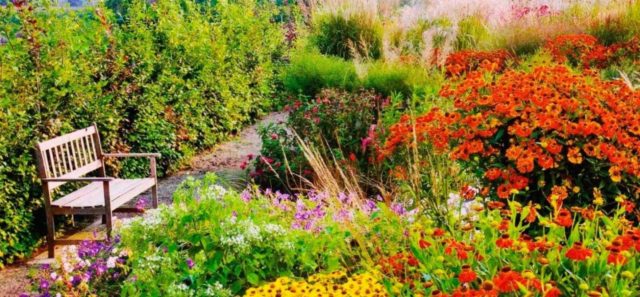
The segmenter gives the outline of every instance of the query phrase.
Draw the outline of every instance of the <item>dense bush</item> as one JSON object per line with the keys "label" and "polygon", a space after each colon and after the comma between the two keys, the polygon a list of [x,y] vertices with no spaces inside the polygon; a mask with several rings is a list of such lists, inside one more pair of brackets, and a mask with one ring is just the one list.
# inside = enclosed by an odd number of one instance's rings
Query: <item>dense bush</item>
{"label": "dense bush", "polygon": [[382,28],[376,19],[365,13],[348,15],[340,14],[329,13],[325,14],[314,16],[313,30],[311,40],[323,54],[332,55],[346,59],[357,57],[379,59],[382,54]]}
{"label": "dense bush", "polygon": [[[44,226],[33,222],[42,203],[36,173],[33,149],[36,142],[97,122],[104,140],[103,144],[105,151],[151,151],[163,153],[159,171],[164,172],[180,166],[181,162],[200,149],[209,147],[240,128],[269,106],[273,96],[279,61],[283,51],[283,36],[278,24],[271,22],[273,7],[269,4],[257,4],[251,1],[221,2],[213,6],[200,6],[191,1],[148,1],[139,0],[128,3],[126,16],[116,23],[110,10],[102,6],[73,10],[44,6],[33,7],[24,0],[0,8],[0,101],[0,130],[13,132],[0,135],[0,264],[29,252],[40,237],[36,230]],[[144,162],[128,161],[121,164],[112,164],[112,172],[127,176],[146,171]]]}
{"label": "dense bush", "polygon": [[455,101],[455,108],[448,113],[435,109],[415,119],[406,116],[393,126],[383,154],[393,154],[398,147],[407,144],[428,142],[441,149],[451,148],[451,156],[476,172],[486,186],[482,193],[497,200],[514,197],[523,202],[547,205],[556,214],[567,207],[587,205],[593,200],[607,209],[614,199],[627,201],[632,205],[638,196],[636,190],[640,169],[637,155],[640,151],[638,135],[638,102],[640,94],[619,81],[609,82],[589,74],[575,74],[563,66],[542,66],[528,72],[511,70],[497,77],[480,72],[470,73],[462,83],[445,86],[440,94]]}

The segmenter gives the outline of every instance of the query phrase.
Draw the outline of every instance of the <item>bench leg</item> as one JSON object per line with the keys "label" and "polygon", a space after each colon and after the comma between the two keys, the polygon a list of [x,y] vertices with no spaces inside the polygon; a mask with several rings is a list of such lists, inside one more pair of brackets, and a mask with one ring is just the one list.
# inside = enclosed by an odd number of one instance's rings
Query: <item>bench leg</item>
{"label": "bench leg", "polygon": [[48,258],[54,258],[55,256],[55,239],[54,218],[52,212],[51,214],[51,210],[47,209],[46,211],[47,231],[47,236],[48,254]]}
{"label": "bench leg", "polygon": [[106,210],[106,215],[103,216],[104,221],[105,219],[106,228],[106,232],[107,240],[111,240],[112,232],[112,216],[113,214],[111,209],[109,208],[107,209]]}
{"label": "bench leg", "polygon": [[158,206],[158,197],[157,188],[157,184],[151,188],[152,200],[152,206],[153,208],[157,208]]}

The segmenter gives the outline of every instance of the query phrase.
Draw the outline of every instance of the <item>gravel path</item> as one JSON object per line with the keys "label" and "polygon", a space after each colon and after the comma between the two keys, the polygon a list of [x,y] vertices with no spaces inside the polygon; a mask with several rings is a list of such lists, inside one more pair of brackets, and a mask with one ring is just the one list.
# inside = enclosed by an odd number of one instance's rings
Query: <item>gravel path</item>
{"label": "gravel path", "polygon": [[[281,122],[286,119],[286,113],[272,113],[253,125],[244,129],[237,137],[221,144],[208,151],[202,153],[191,160],[189,169],[181,171],[159,181],[158,191],[160,203],[168,204],[172,202],[172,194],[180,183],[189,177],[199,178],[210,172],[214,172],[227,181],[232,185],[243,185],[246,181],[246,175],[240,166],[249,154],[258,155],[261,145],[261,140],[257,132],[258,127],[265,124]],[[30,265],[25,262],[9,266],[0,271],[0,297],[15,297],[24,292],[29,283],[27,277]],[[39,254],[36,258],[42,258],[45,254]],[[141,196],[148,196],[148,193]]]}

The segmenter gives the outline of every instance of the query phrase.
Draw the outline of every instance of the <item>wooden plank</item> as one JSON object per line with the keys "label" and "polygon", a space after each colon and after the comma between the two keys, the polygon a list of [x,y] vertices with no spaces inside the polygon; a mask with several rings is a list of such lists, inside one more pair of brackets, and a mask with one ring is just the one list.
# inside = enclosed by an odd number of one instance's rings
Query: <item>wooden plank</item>
{"label": "wooden plank", "polygon": [[57,176],[57,170],[56,172],[55,167],[53,164],[53,159],[52,155],[51,150],[46,150],[46,156],[48,161],[45,163],[47,163],[47,167],[45,169],[49,172],[49,176]]}
{"label": "wooden plank", "polygon": [[51,150],[53,158],[53,165],[55,166],[55,170],[57,171],[56,177],[64,174],[64,172],[62,168],[60,167],[59,156],[56,147],[52,147]]}
{"label": "wooden plank", "polygon": [[[61,175],[55,177],[62,178],[67,178],[80,177],[95,170],[100,169],[102,166],[102,162],[98,160],[96,160],[88,164],[69,173]],[[66,183],[67,182],[50,182],[49,185],[52,190]]]}
{"label": "wooden plank", "polygon": [[155,185],[155,181],[150,178],[146,178],[137,183],[136,183],[135,187],[129,189],[121,194],[112,196],[112,201],[111,205],[114,210],[121,206],[130,201],[134,198],[151,188]]}
{"label": "wooden plank", "polygon": [[67,172],[71,172],[74,170],[72,165],[71,162],[71,156],[68,147],[68,142],[60,145],[61,149],[62,147],[63,155],[63,163],[66,168]]}
{"label": "wooden plank", "polygon": [[82,129],[57,137],[39,143],[38,145],[41,150],[45,150],[59,145],[70,141],[76,139],[89,135],[95,134],[96,130],[94,126],[92,126]]}
{"label": "wooden plank", "polygon": [[[104,196],[102,183],[91,183],[53,202],[52,205],[59,208],[67,208],[74,209],[104,207]],[[111,206],[113,210],[129,201],[145,191],[155,185],[155,181],[149,177],[142,179],[117,179],[110,182]]]}
{"label": "wooden plank", "polygon": [[72,145],[74,149],[74,157],[75,163],[77,167],[78,168],[85,165],[85,163],[82,156],[82,152],[79,148],[79,144],[78,143],[79,139],[77,139],[72,141]]}

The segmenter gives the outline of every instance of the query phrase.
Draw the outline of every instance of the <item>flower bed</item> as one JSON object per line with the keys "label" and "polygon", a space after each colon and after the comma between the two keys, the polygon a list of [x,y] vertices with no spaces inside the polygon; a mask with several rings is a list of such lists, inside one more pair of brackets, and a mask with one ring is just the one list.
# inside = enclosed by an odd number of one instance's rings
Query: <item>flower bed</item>
{"label": "flower bed", "polygon": [[522,202],[551,205],[556,214],[565,206],[583,206],[595,198],[598,205],[609,205],[614,198],[626,200],[637,195],[634,189],[640,173],[640,164],[637,156],[640,151],[640,123],[638,119],[640,98],[640,92],[632,90],[622,82],[604,81],[590,74],[575,74],[563,66],[538,67],[530,72],[511,70],[497,77],[481,72],[469,73],[462,82],[444,86],[441,95],[454,101],[454,110],[446,112],[436,108],[426,114],[413,119],[407,116],[390,128],[390,135],[382,152],[383,156],[393,154],[397,149],[415,142],[429,142],[439,149],[451,149],[451,157],[462,162],[475,171],[487,187],[482,190],[484,195],[497,199],[516,197]]}

